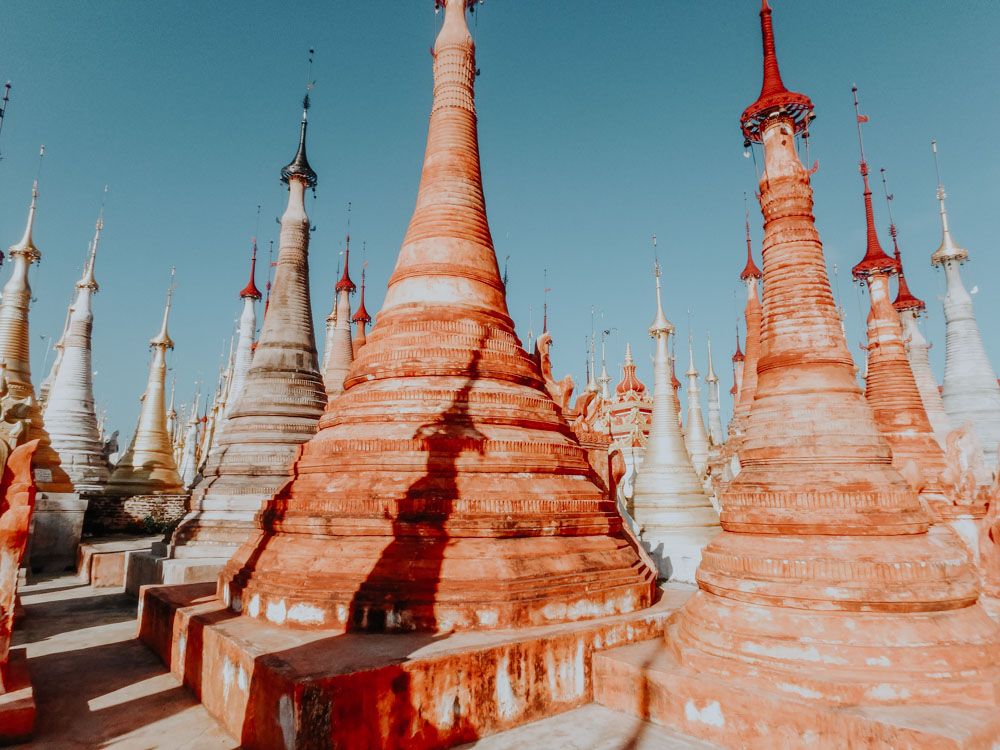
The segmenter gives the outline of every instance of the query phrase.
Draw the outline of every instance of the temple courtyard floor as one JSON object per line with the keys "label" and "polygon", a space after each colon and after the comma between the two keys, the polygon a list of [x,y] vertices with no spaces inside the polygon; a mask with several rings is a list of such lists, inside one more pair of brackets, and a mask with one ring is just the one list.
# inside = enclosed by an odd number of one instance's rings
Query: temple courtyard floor
{"label": "temple courtyard floor", "polygon": [[[14,645],[26,647],[37,708],[33,741],[20,747],[47,748],[104,748],[200,750],[236,748],[240,746],[203,708],[192,693],[175,679],[152,651],[136,638],[136,600],[126,595],[122,588],[95,588],[70,575],[37,581],[20,589],[24,615],[15,626]],[[593,703],[462,747],[489,750],[542,747],[566,750],[690,750],[715,747]]]}

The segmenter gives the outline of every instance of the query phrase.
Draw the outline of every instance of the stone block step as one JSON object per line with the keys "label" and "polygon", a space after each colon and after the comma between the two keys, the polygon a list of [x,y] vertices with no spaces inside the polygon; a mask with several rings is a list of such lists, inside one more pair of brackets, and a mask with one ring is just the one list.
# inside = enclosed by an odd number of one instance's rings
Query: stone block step
{"label": "stone block step", "polygon": [[91,538],[80,543],[77,552],[77,576],[95,587],[124,587],[129,555],[139,552],[149,551],[152,545],[161,539],[160,535],[154,536],[131,536]]}
{"label": "stone block step", "polygon": [[593,654],[593,694],[595,703],[728,748],[759,750],[808,747],[812,750],[838,750],[848,747],[951,750],[986,750],[1000,747],[1000,711],[993,707],[905,705],[887,707],[855,706],[838,709],[807,700],[798,700],[757,688],[718,680],[681,666],[668,645],[667,637],[615,648]]}
{"label": "stone block step", "polygon": [[565,750],[717,750],[719,746],[679,733],[638,718],[593,703],[468,744],[459,746],[460,750],[522,750],[526,748],[557,748]]}

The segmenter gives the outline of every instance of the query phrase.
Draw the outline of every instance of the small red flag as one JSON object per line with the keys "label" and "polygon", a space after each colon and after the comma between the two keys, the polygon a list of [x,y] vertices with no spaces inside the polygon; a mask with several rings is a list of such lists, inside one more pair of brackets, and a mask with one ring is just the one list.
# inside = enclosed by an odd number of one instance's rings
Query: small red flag
{"label": "small red flag", "polygon": [[858,119],[857,117],[859,123],[864,123],[869,121],[869,117],[866,115],[858,115]]}

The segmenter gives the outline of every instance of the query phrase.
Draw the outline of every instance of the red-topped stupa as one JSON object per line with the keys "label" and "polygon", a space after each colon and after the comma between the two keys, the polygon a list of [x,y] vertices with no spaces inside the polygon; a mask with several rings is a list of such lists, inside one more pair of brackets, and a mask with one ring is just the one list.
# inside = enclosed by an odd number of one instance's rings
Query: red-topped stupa
{"label": "red-topped stupa", "polygon": [[371,324],[372,319],[365,306],[365,280],[366,264],[363,264],[362,271],[359,305],[357,310],[354,314],[351,319],[355,326],[355,335],[352,341],[353,353],[356,358],[359,349],[366,343],[366,332],[367,326]]}
{"label": "red-topped stupa", "polygon": [[[945,469],[945,455],[935,438],[904,348],[903,331],[898,313],[890,300],[889,277],[901,271],[899,259],[883,252],[875,228],[868,166],[864,154],[856,86],[853,90],[861,151],[860,172],[862,176],[867,235],[866,252],[863,258],[852,270],[855,279],[867,285],[870,297],[870,311],[867,318],[868,330],[867,368],[865,397],[873,410],[876,423],[891,447],[894,466],[903,472],[924,499],[939,511],[953,504],[945,495],[939,478]],[[907,466],[911,461],[916,466],[917,474]]]}
{"label": "red-topped stupa", "polygon": [[[697,576],[699,589],[685,605],[667,637],[677,665],[671,685],[689,700],[674,702],[677,726],[731,746],[778,746],[801,726],[805,716],[820,747],[840,747],[893,731],[874,707],[961,704],[995,712],[1000,698],[1000,631],[978,604],[979,586],[960,542],[948,528],[941,526],[892,464],[891,452],[854,377],[853,364],[839,321],[813,216],[810,176],[796,155],[795,139],[812,117],[809,98],[784,90],[778,74],[769,6],[761,9],[765,80],[761,97],[745,111],[741,123],[746,139],[763,145],[766,166],[759,186],[765,233],[763,244],[764,296],[757,389],[740,454],[742,471],[720,491],[722,532],[705,548]],[[920,717],[928,728],[939,714],[923,709],[894,717],[903,722]]]}
{"label": "red-topped stupa", "polygon": [[330,401],[316,437],[304,446],[294,466],[294,477],[258,513],[257,530],[224,568],[218,592],[234,611],[278,625],[380,631],[422,630],[435,632],[534,625],[587,619],[645,608],[652,600],[655,577],[625,534],[614,501],[601,495],[586,457],[546,390],[537,364],[522,348],[510,319],[486,215],[480,172],[473,88],[476,72],[474,45],[463,17],[470,0],[445,0],[445,18],[433,50],[434,92],[426,152],[416,206],[376,324],[349,371],[342,395]]}

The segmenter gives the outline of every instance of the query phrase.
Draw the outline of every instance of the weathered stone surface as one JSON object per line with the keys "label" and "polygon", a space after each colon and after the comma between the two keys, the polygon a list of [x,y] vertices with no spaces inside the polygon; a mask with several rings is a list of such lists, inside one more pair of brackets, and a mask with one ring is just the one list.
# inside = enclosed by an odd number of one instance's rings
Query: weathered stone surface
{"label": "weathered stone surface", "polygon": [[[763,142],[766,168],[760,184],[765,230],[763,257],[765,281],[758,384],[741,453],[742,470],[721,492],[723,531],[705,548],[698,574],[699,591],[686,603],[670,636],[670,647],[685,673],[829,706],[962,703],[995,709],[1000,698],[1000,631],[977,603],[980,588],[963,547],[950,528],[933,525],[934,517],[892,465],[890,451],[854,378],[853,364],[840,327],[813,218],[810,179],[795,153],[794,136],[807,124],[812,105],[805,96],[785,91],[777,72],[769,6],[761,11],[767,73],[761,99],[744,114],[744,133]],[[762,714],[764,724],[780,722],[780,716]]]}
{"label": "weathered stone surface", "polygon": [[649,605],[655,578],[623,533],[615,504],[593,482],[587,458],[546,390],[537,365],[521,346],[508,313],[486,216],[480,173],[473,87],[475,76],[474,46],[464,20],[465,0],[449,0],[434,56],[435,89],[425,158],[416,207],[375,325],[351,367],[343,394],[329,404],[317,436],[304,445],[294,467],[294,477],[260,510],[256,531],[224,568],[219,589],[224,601],[246,618],[305,628],[437,631],[524,626],[587,619],[640,609]]}

